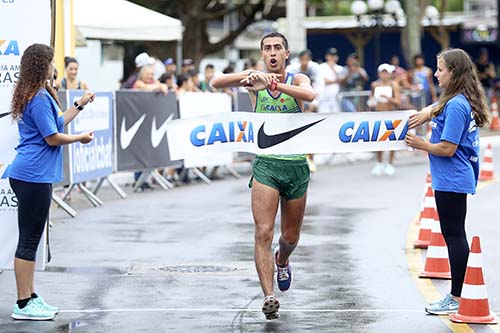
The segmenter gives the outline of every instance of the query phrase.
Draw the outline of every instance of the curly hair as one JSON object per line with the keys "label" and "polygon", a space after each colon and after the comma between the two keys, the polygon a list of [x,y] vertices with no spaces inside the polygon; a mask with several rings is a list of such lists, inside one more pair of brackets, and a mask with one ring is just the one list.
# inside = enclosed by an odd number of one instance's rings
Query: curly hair
{"label": "curly hair", "polygon": [[436,116],[442,112],[447,102],[452,98],[461,93],[465,96],[471,106],[475,121],[477,126],[482,127],[487,125],[491,120],[491,116],[484,91],[478,77],[477,71],[469,55],[464,51],[460,49],[448,49],[438,54],[437,59],[442,59],[446,67],[451,74],[450,80],[448,85],[444,90],[444,92],[437,104],[432,111],[432,116]]}
{"label": "curly hair", "polygon": [[33,44],[26,49],[21,57],[20,72],[19,78],[15,86],[11,104],[12,117],[15,121],[21,119],[25,106],[37,93],[40,89],[45,88],[61,108],[61,105],[57,97],[55,90],[48,84],[49,74],[49,67],[54,58],[54,49],[44,44]]}

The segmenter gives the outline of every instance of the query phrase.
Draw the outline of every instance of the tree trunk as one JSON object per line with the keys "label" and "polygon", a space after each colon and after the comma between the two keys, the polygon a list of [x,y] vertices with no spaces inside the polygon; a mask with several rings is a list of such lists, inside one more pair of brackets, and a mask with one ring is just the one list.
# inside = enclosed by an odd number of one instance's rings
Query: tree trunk
{"label": "tree trunk", "polygon": [[404,51],[406,59],[408,64],[412,64],[407,67],[413,66],[413,57],[417,54],[421,53],[421,18],[419,4],[416,0],[407,0],[406,3],[407,23],[402,36],[407,36],[407,47]]}

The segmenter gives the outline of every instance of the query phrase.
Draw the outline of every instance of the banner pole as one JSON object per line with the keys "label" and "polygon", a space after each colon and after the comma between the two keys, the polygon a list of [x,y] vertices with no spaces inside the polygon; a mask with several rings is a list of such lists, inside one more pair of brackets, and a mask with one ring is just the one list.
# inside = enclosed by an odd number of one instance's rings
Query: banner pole
{"label": "banner pole", "polygon": [[50,45],[53,49],[55,47],[55,43],[56,25],[56,4],[56,0],[51,0],[51,30]]}

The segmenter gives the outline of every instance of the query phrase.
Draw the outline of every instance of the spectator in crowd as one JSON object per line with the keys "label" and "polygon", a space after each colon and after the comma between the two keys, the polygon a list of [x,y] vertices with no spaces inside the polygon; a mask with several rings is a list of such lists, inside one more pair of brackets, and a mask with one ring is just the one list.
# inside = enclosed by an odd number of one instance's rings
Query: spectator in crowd
{"label": "spectator in crowd", "polygon": [[[392,111],[397,109],[400,103],[400,85],[393,78],[393,74],[395,71],[395,66],[385,63],[378,66],[378,80],[371,83],[371,92],[370,101],[372,101],[376,111]],[[379,176],[384,172],[387,175],[392,176],[395,172],[393,165],[395,155],[395,151],[388,151],[389,159],[387,165],[383,164],[383,151],[377,151],[377,162],[372,170],[372,174]]]}
{"label": "spectator in crowd", "polygon": [[490,100],[493,95],[493,81],[496,77],[496,73],[494,64],[489,60],[489,54],[487,49],[483,47],[479,52],[479,57],[476,62],[475,65],[477,69],[480,81],[485,91],[488,100]]}
{"label": "spectator in crowd", "polygon": [[392,55],[390,59],[390,64],[394,66],[395,68],[394,72],[393,73],[393,80],[397,83],[399,84],[401,89],[410,89],[410,85],[408,81],[408,71],[404,68],[400,66],[400,60],[398,56],[396,55]]}
{"label": "spectator in crowd", "polygon": [[137,79],[132,87],[133,89],[149,91],[158,92],[162,93],[166,95],[168,92],[168,88],[166,84],[162,83],[158,80],[154,80],[154,67],[151,65],[147,65],[142,67],[140,71]]}
{"label": "spectator in crowd", "polygon": [[57,90],[85,90],[89,89],[86,82],[77,79],[79,64],[76,58],[66,56],[64,59],[65,69],[65,75],[63,79],[56,85]]}
{"label": "spectator in crowd", "polygon": [[147,65],[152,65],[155,63],[155,59],[151,57],[145,52],[143,52],[136,56],[135,61],[136,68],[133,74],[129,76],[126,81],[122,84],[121,88],[124,89],[132,89],[136,80],[137,80],[139,75],[139,70],[140,72],[141,68]]}
{"label": "spectator in crowd", "polygon": [[172,73],[166,72],[160,76],[159,81],[160,83],[164,83],[167,87],[169,92],[170,91],[174,91],[174,93],[177,89],[176,79],[174,75]]}
{"label": "spectator in crowd", "polygon": [[208,64],[205,66],[204,75],[204,80],[200,82],[200,87],[201,91],[208,92],[214,92],[217,90],[216,89],[212,87],[210,83],[215,73],[215,68],[213,64]]}
{"label": "spectator in crowd", "polygon": [[176,92],[177,96],[179,96],[186,92],[192,92],[194,91],[192,78],[186,73],[182,73],[178,75],[177,80],[177,85],[178,87]]}
{"label": "spectator in crowd", "polygon": [[197,70],[193,69],[189,71],[188,74],[190,77],[193,84],[192,87],[192,91],[197,92],[201,91],[200,86],[201,85],[199,77],[199,73]]}
{"label": "spectator in crowd", "polygon": [[[369,79],[367,72],[360,64],[358,56],[356,53],[352,53],[346,58],[346,63],[340,75],[340,92],[355,92],[363,90],[366,83]],[[350,97],[345,96],[341,101],[341,109],[345,112],[354,112],[361,108],[361,98],[356,96]]]}
{"label": "spectator in crowd", "polygon": [[191,59],[188,58],[183,60],[181,69],[180,73],[183,74],[187,74],[190,70],[194,70],[195,68],[194,63],[192,59]]}
{"label": "spectator in crowd", "polygon": [[9,178],[9,183],[17,198],[18,240],[16,251],[14,255],[14,270],[16,279],[17,299],[11,317],[17,320],[52,320],[59,311],[58,307],[48,305],[35,288],[34,280],[35,262],[38,247],[48,219],[52,198],[52,184],[63,181],[63,155],[62,146],[76,142],[87,144],[95,138],[93,132],[87,132],[71,135],[64,133],[64,127],[72,121],[88,103],[94,101],[95,93],[85,92],[82,97],[63,112],[56,93],[48,82],[53,76],[54,64],[54,51],[51,47],[41,44],[33,44],[26,49],[21,58],[19,77],[14,89],[11,104],[11,117],[18,123],[19,139],[15,158],[5,171],[1,178]]}
{"label": "spectator in crowd", "polygon": [[340,88],[339,81],[339,76],[343,68],[342,66],[338,65],[339,56],[336,48],[329,48],[325,55],[325,62],[319,65],[320,71],[324,81],[324,87],[319,96],[319,100],[318,111],[321,113],[325,113],[340,112],[337,97]]}
{"label": "spectator in crowd", "polygon": [[429,105],[433,103],[437,100],[437,95],[436,90],[433,79],[433,73],[431,69],[425,65],[425,59],[423,54],[418,54],[414,56],[413,63],[413,68],[409,72],[408,77],[412,90],[421,91],[425,96],[425,106]]}
{"label": "spectator in crowd", "polygon": [[173,75],[175,78],[175,76],[177,72],[177,66],[173,58],[168,58],[164,60],[165,69],[165,73],[169,73]]}

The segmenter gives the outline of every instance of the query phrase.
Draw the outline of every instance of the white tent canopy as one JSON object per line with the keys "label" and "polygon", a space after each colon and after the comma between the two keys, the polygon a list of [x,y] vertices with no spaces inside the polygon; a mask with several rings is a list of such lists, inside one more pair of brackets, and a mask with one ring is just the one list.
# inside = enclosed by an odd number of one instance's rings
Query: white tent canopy
{"label": "white tent canopy", "polygon": [[74,22],[76,26],[85,38],[98,39],[120,40],[153,41],[166,41],[181,40],[183,28],[181,21],[127,1],[123,0],[74,0]]}

